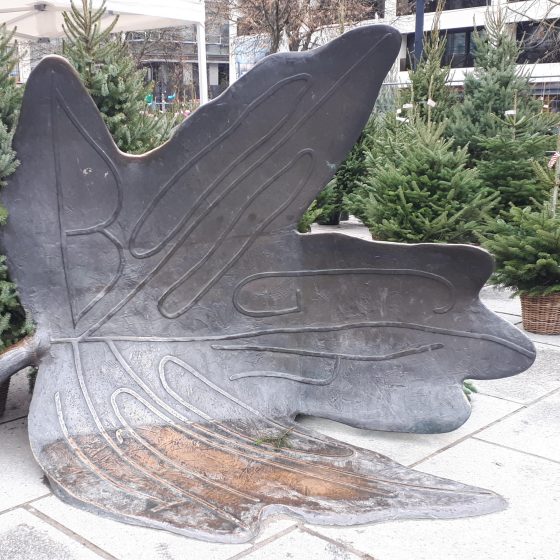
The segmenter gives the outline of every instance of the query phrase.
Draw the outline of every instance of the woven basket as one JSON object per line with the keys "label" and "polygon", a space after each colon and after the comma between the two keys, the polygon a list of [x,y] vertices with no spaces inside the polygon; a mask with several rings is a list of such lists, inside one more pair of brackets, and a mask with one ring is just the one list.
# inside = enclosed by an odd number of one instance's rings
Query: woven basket
{"label": "woven basket", "polygon": [[523,328],[527,331],[535,333],[551,335],[556,334],[560,334],[560,294],[549,294],[551,295],[535,296],[521,295],[521,301]]}

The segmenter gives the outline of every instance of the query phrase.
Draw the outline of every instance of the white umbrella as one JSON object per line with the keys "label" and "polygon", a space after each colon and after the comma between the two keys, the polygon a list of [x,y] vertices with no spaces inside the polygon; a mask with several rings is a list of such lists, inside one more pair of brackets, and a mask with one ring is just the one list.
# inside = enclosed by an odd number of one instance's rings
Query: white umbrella
{"label": "white umbrella", "polygon": [[[106,26],[112,22],[116,14],[120,16],[114,31],[135,31],[192,24],[197,25],[198,66],[200,93],[200,103],[208,102],[208,82],[206,68],[205,9],[205,0],[106,0],[107,12],[105,18]],[[0,24],[5,23],[9,30],[16,29],[15,37],[27,40],[41,40],[60,37],[64,35],[62,27],[63,21],[62,12],[70,9],[70,0],[49,0],[45,2],[29,0],[0,0]],[[102,0],[92,0],[93,7],[98,8],[102,5]],[[81,2],[77,0],[74,5],[81,6]]]}

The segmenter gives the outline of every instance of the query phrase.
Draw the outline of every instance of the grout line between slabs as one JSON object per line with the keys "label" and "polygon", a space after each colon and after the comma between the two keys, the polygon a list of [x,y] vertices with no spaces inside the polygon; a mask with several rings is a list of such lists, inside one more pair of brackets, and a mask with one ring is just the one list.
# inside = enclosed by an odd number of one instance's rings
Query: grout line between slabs
{"label": "grout line between slabs", "polygon": [[4,510],[0,510],[0,516],[7,513],[11,512],[19,508],[26,507],[24,506],[30,505],[35,502],[53,495],[52,492],[48,492],[48,493],[32,499],[25,502],[20,503]]}
{"label": "grout line between slabs", "polygon": [[[521,406],[521,407],[526,406],[526,404],[522,402],[511,399],[503,396],[499,396],[494,394],[488,393],[485,392],[484,389],[480,389],[475,385],[475,386],[477,390],[475,394],[493,398]],[[478,380],[473,380],[475,384],[476,382]]]}
{"label": "grout line between slabs", "polygon": [[560,465],[560,461],[553,459],[517,448],[506,445],[492,441],[484,439],[480,437],[473,436],[473,439],[505,449],[544,460]]}
{"label": "grout line between slabs", "polygon": [[295,524],[277,533],[266,539],[255,544],[246,550],[242,551],[235,555],[227,558],[227,560],[235,560],[243,558],[254,552],[259,550],[270,543],[298,529],[299,525]]}
{"label": "grout line between slabs", "polygon": [[539,340],[532,339],[528,336],[529,339],[535,344],[540,344],[552,347],[553,348],[555,348],[560,349],[560,342],[558,343],[546,342]]}
{"label": "grout line between slabs", "polygon": [[23,508],[36,517],[40,519],[54,528],[90,550],[106,560],[119,560],[118,558],[110,554],[82,536],[76,533],[54,519],[36,509],[31,505],[27,505]]}
{"label": "grout line between slabs", "polygon": [[423,458],[417,461],[407,465],[410,468],[414,468],[418,465],[444,452],[470,438],[476,439],[480,441],[486,441],[475,437],[481,432],[525,410],[529,407],[550,396],[560,391],[560,387],[558,387],[541,396],[528,403],[522,405],[517,409],[461,438],[440,449],[437,450]]}
{"label": "grout line between slabs", "polygon": [[25,415],[14,418],[12,418],[8,420],[1,420],[0,418],[0,425],[8,424],[11,422],[13,422],[27,418],[28,414],[27,412]]}
{"label": "grout line between slabs", "polygon": [[463,442],[468,439],[473,437],[480,432],[512,416],[520,411],[525,409],[527,407],[523,405],[517,409],[486,425],[476,430],[437,450],[421,459],[407,465],[406,466],[410,468],[414,468],[418,465],[442,453]]}
{"label": "grout line between slabs", "polygon": [[519,318],[519,322],[522,322],[522,318],[520,314],[515,313],[499,311],[491,310],[495,313],[501,315],[506,315],[511,317],[515,317]]}
{"label": "grout line between slabs", "polygon": [[560,392],[560,387],[558,387],[554,389],[537,398],[532,401],[531,401],[525,405],[526,408],[535,404],[542,400],[551,396],[558,392]]}
{"label": "grout line between slabs", "polygon": [[364,560],[378,560],[369,554],[356,549],[351,545],[337,540],[330,537],[324,535],[308,527],[309,526],[302,525],[300,528],[302,531],[321,539],[342,548]]}

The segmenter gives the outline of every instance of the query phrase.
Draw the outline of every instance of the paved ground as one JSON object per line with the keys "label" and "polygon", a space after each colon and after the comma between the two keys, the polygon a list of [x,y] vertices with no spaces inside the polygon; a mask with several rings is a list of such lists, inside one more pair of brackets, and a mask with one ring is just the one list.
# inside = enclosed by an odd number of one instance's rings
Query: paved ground
{"label": "paved ground", "polygon": [[[514,378],[476,383],[479,393],[473,397],[473,414],[465,425],[453,433],[436,435],[393,434],[355,429],[325,420],[305,418],[304,423],[334,437],[383,453],[402,463],[426,472],[494,490],[509,499],[509,508],[501,513],[470,519],[439,521],[405,521],[347,528],[309,526],[284,518],[271,522],[254,542],[242,545],[216,545],[109,521],[67,506],[53,497],[31,455],[26,432],[26,416],[29,400],[25,373],[19,373],[13,381],[6,414],[0,420],[0,560],[70,560],[77,559],[164,560],[221,560],[242,558],[248,560],[354,560],[358,559],[393,560],[560,560],[560,336],[529,335],[538,347],[537,363],[528,371]],[[520,302],[486,287],[482,295],[487,305],[514,324],[520,324]],[[339,229],[349,234],[368,237],[358,224],[350,223]]]}

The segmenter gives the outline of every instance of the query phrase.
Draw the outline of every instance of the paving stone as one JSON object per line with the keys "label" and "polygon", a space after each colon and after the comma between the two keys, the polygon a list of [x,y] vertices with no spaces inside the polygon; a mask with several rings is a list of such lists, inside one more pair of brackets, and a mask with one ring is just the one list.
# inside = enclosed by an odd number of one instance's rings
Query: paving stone
{"label": "paving stone", "polygon": [[505,313],[521,316],[521,306],[520,299],[517,297],[511,298],[512,293],[511,290],[505,289],[501,289],[491,286],[485,286],[481,291],[480,297],[484,304],[496,312]]}
{"label": "paving stone", "polygon": [[494,396],[525,404],[529,403],[560,387],[560,349],[542,344],[537,344],[537,357],[533,366],[521,374],[508,378],[484,381],[475,381],[476,386],[480,393]]}
{"label": "paving stone", "polygon": [[476,435],[477,438],[532,453],[560,462],[560,391],[551,395]]}
{"label": "paving stone", "polygon": [[316,224],[312,224],[311,229],[311,233],[340,233],[361,239],[372,240],[372,236],[367,227],[364,226],[360,220],[352,216],[351,216],[349,220],[340,222],[340,225],[336,226],[331,226]]}
{"label": "paving stone", "polygon": [[548,345],[554,347],[560,348],[560,335],[545,335],[533,333],[523,330],[529,339],[536,343],[540,343]]}
{"label": "paving stone", "polygon": [[27,376],[28,370],[27,368],[12,376],[4,415],[0,416],[0,424],[25,416],[28,412],[31,399],[31,395],[29,391],[29,384]]}
{"label": "paving stone", "polygon": [[475,393],[472,397],[473,411],[468,421],[458,429],[452,432],[444,434],[410,434],[386,432],[363,430],[320,418],[305,417],[301,418],[301,423],[307,427],[354,445],[373,450],[388,456],[404,465],[409,465],[428,456],[433,453],[478,430],[520,408],[519,404]]}
{"label": "paving stone", "polygon": [[33,458],[29,444],[26,419],[20,419],[0,425],[0,512],[49,493],[49,488],[43,482],[43,475],[42,471]]}
{"label": "paving stone", "polygon": [[342,546],[337,545],[300,530],[296,530],[254,551],[243,557],[243,560],[358,560],[360,557],[347,550]]}
{"label": "paving stone", "polygon": [[560,517],[560,466],[550,461],[499,447],[487,442],[469,439],[419,465],[416,469],[490,489],[508,498],[509,508],[501,512],[485,516],[453,520],[440,520],[404,521],[349,528],[319,527],[314,530],[371,555],[377,560],[447,560],[462,559],[491,560],[551,560],[560,558],[560,540],[558,536],[558,521]]}
{"label": "paving stone", "polygon": [[102,558],[78,542],[23,509],[19,508],[10,512],[0,515],[0,560],[97,560]]}
{"label": "paving stone", "polygon": [[281,532],[285,531],[291,527],[295,527],[297,523],[294,518],[282,517],[276,517],[264,521],[263,527],[259,535],[256,537],[255,542],[258,543],[274,536]]}
{"label": "paving stone", "polygon": [[522,320],[521,316],[512,314],[502,313],[497,313],[498,316],[514,325],[518,326],[520,329],[522,324]]}
{"label": "paving stone", "polygon": [[33,507],[50,517],[120,560],[224,560],[250,548],[251,544],[229,545],[203,542],[163,531],[139,527],[107,519],[72,507],[53,496],[34,502]]}

